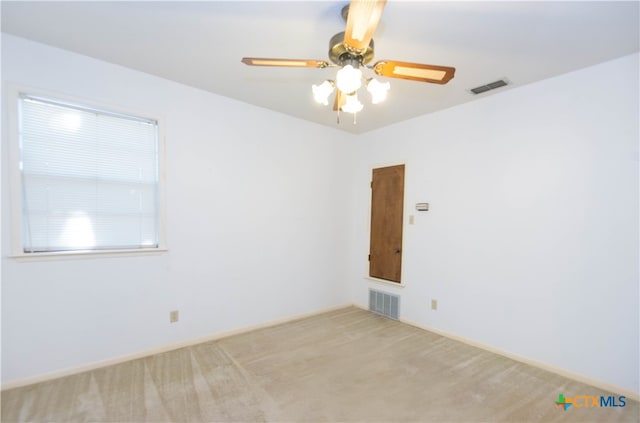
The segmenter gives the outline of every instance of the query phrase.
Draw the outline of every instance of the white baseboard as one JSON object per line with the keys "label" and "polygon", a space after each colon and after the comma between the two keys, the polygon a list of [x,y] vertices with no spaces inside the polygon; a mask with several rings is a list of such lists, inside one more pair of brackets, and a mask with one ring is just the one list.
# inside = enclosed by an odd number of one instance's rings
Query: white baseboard
{"label": "white baseboard", "polygon": [[174,343],[155,348],[145,350],[83,365],[52,372],[28,378],[3,383],[0,389],[2,391],[10,389],[34,384],[98,369],[112,365],[120,364],[125,362],[179,349],[232,336],[289,322],[352,306],[352,304],[344,304],[310,312],[298,314],[238,329]]}
{"label": "white baseboard", "polygon": [[[445,337],[454,340],[503,356],[519,362],[539,368],[575,381],[596,387],[628,398],[636,401],[640,401],[640,392],[636,392],[632,390],[624,388],[584,375],[561,368],[557,366],[539,361],[504,350],[495,347],[491,345],[472,340],[458,335],[437,329],[405,319],[400,319],[401,322]],[[367,311],[367,307],[357,304],[353,305]]]}
{"label": "white baseboard", "polygon": [[[297,320],[340,309],[351,306],[366,310],[367,308],[359,304],[344,304],[311,312],[294,315],[243,328],[188,340],[175,343],[84,365],[44,374],[29,378],[12,381],[2,384],[1,390],[5,390],[29,385],[76,374],[149,356],[199,344],[212,341],[247,332]],[[624,388],[587,376],[523,356],[454,334],[404,319],[399,319],[403,323],[497,354],[501,355],[519,362],[539,368],[579,382],[587,384],[640,402],[640,393]]]}
{"label": "white baseboard", "polygon": [[609,383],[556,366],[526,357],[479,342],[460,336],[402,319],[402,322],[421,329],[426,330],[451,339],[503,356],[516,361],[551,372],[569,379],[599,388],[616,394],[621,395],[636,401],[640,401],[640,392],[636,392],[628,389],[613,385]]}
{"label": "white baseboard", "polygon": [[497,348],[493,346],[472,340],[450,333],[421,325],[410,321],[402,320],[402,322],[421,329],[426,330],[469,345],[512,359],[516,361],[542,369],[576,381],[602,389],[616,394],[621,395],[636,401],[640,401],[640,393],[608,383],[592,377],[564,369],[560,367],[529,358],[521,355]]}

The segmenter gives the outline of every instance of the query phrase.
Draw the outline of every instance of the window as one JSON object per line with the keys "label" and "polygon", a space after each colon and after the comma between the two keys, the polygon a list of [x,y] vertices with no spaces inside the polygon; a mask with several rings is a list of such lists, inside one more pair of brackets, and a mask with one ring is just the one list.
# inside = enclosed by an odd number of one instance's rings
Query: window
{"label": "window", "polygon": [[63,101],[26,94],[18,94],[18,154],[19,194],[14,190],[20,200],[20,210],[16,212],[20,221],[21,256],[35,253],[116,251],[128,250],[156,250],[161,247],[159,166],[160,160],[158,125],[156,120],[87,107]]}

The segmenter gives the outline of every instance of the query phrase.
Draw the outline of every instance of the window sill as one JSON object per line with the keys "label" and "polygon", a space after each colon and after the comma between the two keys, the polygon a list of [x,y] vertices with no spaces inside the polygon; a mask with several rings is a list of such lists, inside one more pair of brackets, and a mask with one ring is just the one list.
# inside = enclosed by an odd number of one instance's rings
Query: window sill
{"label": "window sill", "polygon": [[375,282],[383,284],[387,286],[392,286],[398,288],[403,288],[406,286],[403,282],[399,283],[386,280],[373,277],[369,276],[364,276],[364,279]]}
{"label": "window sill", "polygon": [[111,257],[126,256],[126,257],[137,256],[145,256],[161,254],[167,252],[168,248],[154,248],[152,249],[135,249],[123,250],[75,251],[49,252],[26,253],[10,254],[9,258],[19,261],[57,260],[64,259],[85,259]]}

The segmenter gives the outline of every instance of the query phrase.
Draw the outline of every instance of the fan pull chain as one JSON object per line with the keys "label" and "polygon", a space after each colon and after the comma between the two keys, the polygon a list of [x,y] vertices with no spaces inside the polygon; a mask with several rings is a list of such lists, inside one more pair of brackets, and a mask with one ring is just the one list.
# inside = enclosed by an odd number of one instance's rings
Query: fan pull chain
{"label": "fan pull chain", "polygon": [[[340,121],[340,111],[339,109],[336,113],[336,123],[338,124],[342,123]],[[357,118],[356,120],[357,113],[353,113],[353,124],[356,125],[357,123]]]}

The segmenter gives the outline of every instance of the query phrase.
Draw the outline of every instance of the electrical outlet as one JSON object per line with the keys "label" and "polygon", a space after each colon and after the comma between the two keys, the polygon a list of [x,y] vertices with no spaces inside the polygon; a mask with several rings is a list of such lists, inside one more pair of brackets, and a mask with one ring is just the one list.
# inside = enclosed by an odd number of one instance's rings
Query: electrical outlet
{"label": "electrical outlet", "polygon": [[433,299],[431,301],[431,309],[433,310],[437,310],[438,306],[438,304],[437,300]]}
{"label": "electrical outlet", "polygon": [[170,311],[170,320],[169,318],[170,323],[173,323],[178,322],[179,318],[179,311],[177,310],[172,310],[174,311]]}

